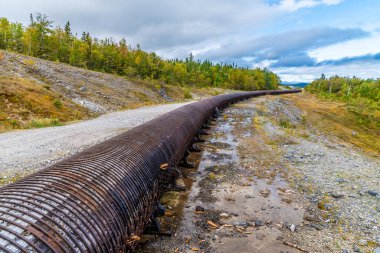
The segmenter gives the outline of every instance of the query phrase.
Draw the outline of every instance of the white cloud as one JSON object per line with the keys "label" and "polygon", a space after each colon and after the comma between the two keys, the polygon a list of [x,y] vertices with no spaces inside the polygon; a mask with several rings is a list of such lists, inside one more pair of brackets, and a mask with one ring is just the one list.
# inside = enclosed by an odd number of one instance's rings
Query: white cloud
{"label": "white cloud", "polygon": [[289,11],[296,11],[303,8],[309,8],[314,7],[318,5],[335,5],[340,3],[344,1],[342,0],[282,0],[279,5],[280,8]]}
{"label": "white cloud", "polygon": [[380,61],[367,61],[365,62],[359,62],[336,66],[333,65],[305,67],[297,67],[277,68],[272,70],[279,75],[282,81],[293,82],[310,82],[320,77],[322,73],[327,77],[336,75],[343,76],[355,76],[361,78],[380,78]]}
{"label": "white cloud", "polygon": [[278,61],[279,60],[264,60],[259,62],[258,62],[254,64],[253,63],[253,68],[267,68],[269,67]]}
{"label": "white cloud", "polygon": [[380,53],[380,47],[379,49],[380,41],[380,33],[375,33],[368,38],[357,39],[329,46],[316,49],[309,52],[308,53],[309,56],[316,59],[318,63],[319,62],[329,60],[337,60],[345,58],[356,57],[371,54],[375,54]]}

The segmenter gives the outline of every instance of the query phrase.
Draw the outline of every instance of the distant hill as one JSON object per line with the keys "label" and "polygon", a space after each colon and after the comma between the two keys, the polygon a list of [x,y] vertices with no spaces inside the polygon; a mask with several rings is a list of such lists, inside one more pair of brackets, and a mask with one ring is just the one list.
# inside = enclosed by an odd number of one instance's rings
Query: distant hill
{"label": "distant hill", "polygon": [[282,82],[281,84],[285,86],[286,86],[296,87],[303,88],[309,84],[311,83],[303,82],[299,83],[291,82]]}

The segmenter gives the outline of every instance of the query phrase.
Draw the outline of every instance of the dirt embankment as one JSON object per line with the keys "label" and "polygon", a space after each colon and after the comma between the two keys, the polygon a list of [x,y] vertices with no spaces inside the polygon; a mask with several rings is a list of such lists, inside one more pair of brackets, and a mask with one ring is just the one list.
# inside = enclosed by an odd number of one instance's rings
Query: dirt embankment
{"label": "dirt embankment", "polygon": [[203,147],[203,155],[198,159],[199,165],[195,170],[182,169],[189,191],[185,193],[177,193],[171,192],[162,199],[167,208],[166,216],[162,217],[164,228],[174,233],[171,239],[155,240],[143,244],[140,252],[265,252],[271,253],[286,252],[373,252],[380,247],[380,190],[379,186],[380,164],[379,156],[359,149],[350,143],[337,137],[335,131],[329,131],[329,127],[335,127],[340,122],[328,117],[330,124],[324,124],[323,132],[313,120],[318,119],[313,113],[321,114],[296,103],[300,98],[301,94],[276,97],[262,97],[240,103],[228,108],[214,125]]}

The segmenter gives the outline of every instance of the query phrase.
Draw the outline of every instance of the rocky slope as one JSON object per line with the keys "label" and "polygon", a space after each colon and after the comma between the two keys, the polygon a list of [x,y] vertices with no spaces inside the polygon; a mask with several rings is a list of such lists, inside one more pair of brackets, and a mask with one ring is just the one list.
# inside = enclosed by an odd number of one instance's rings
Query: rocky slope
{"label": "rocky slope", "polygon": [[125,78],[114,75],[91,71],[74,67],[68,65],[4,51],[0,51],[0,76],[32,80],[39,84],[69,100],[73,101],[82,106],[95,113],[104,113],[121,109],[135,107],[145,103],[160,103],[165,102],[171,99],[177,100],[181,98],[182,94],[182,89],[178,87],[166,86],[163,90],[159,84],[158,86],[141,81],[130,81]]}

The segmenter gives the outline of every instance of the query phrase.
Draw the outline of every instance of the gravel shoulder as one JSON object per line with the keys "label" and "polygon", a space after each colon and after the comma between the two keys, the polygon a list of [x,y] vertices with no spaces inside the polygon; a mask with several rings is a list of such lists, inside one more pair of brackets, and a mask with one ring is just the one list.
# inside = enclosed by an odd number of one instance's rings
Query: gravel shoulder
{"label": "gravel shoulder", "polygon": [[169,104],[145,107],[131,110],[117,112],[106,114],[92,120],[84,121],[62,126],[27,130],[21,130],[0,134],[0,180],[1,184],[5,184],[25,175],[54,163],[62,159],[77,153],[86,148],[130,129],[154,118],[184,105],[188,103],[178,103],[174,104]]}

